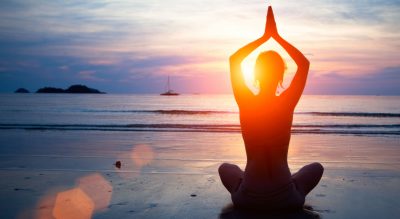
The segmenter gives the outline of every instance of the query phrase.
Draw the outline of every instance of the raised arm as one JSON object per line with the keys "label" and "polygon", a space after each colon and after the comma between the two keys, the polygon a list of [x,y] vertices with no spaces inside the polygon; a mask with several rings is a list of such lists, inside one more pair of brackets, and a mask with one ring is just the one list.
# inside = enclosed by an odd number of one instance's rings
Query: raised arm
{"label": "raised arm", "polygon": [[278,33],[272,9],[271,7],[268,8],[267,25],[266,32],[274,38],[287,52],[290,56],[295,62],[298,68],[289,88],[281,95],[293,108],[297,105],[297,103],[301,96],[305,86],[309,69],[309,62],[305,56],[296,48],[289,43],[281,37]]}
{"label": "raised arm", "polygon": [[268,40],[264,36],[248,44],[240,49],[232,55],[230,57],[230,63],[231,81],[234,95],[237,102],[239,106],[246,100],[247,100],[253,96],[252,92],[250,90],[245,83],[241,68],[241,64],[244,59],[252,52],[262,44]]}
{"label": "raised arm", "polygon": [[[244,79],[241,68],[241,64],[244,59],[256,49],[270,38],[271,38],[271,33],[274,32],[275,25],[273,24],[267,19],[265,32],[264,32],[263,36],[241,48],[230,57],[230,63],[231,81],[235,98],[237,103],[240,105],[240,104],[254,95],[246,85]],[[268,17],[270,12],[270,6],[268,12]]]}
{"label": "raised arm", "polygon": [[290,44],[278,35],[275,39],[288,53],[295,62],[297,66],[297,71],[291,83],[289,88],[281,96],[286,99],[289,104],[295,107],[301,96],[305,86],[308,74],[310,64],[307,58],[296,48]]}
{"label": "raised arm", "polygon": [[271,34],[274,39],[285,49],[290,56],[295,62],[298,68],[289,88],[281,95],[294,109],[301,96],[305,86],[309,69],[309,64],[310,64],[308,60],[300,51],[285,40],[278,34],[272,9],[273,8],[269,7],[268,12],[268,16],[267,20],[276,27],[271,29]]}

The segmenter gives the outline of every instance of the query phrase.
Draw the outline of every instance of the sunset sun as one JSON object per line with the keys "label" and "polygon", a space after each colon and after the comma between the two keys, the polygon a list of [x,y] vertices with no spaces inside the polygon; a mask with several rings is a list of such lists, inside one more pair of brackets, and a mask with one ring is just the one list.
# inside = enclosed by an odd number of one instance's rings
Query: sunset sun
{"label": "sunset sun", "polygon": [[242,72],[243,75],[245,80],[248,85],[253,85],[254,81],[254,62],[250,61],[244,62],[243,62],[241,66]]}

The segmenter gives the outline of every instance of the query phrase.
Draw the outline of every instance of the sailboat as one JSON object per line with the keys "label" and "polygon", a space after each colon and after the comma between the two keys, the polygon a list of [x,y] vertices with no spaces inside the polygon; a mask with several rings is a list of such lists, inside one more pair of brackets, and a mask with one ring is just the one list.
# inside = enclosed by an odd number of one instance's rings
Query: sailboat
{"label": "sailboat", "polygon": [[160,95],[167,96],[176,96],[180,94],[178,93],[177,93],[171,89],[170,88],[170,78],[168,75],[167,86],[167,91],[165,92],[160,94]]}

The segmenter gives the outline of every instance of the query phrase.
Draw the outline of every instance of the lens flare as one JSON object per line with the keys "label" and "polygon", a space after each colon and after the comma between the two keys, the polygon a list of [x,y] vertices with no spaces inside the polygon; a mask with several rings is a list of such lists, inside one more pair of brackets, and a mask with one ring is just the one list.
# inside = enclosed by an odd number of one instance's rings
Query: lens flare
{"label": "lens flare", "polygon": [[72,218],[89,219],[91,218],[94,210],[94,204],[90,197],[83,191],[79,188],[75,188],[62,192],[58,193],[56,198],[55,205],[53,211],[53,216],[58,219],[68,219]]}
{"label": "lens flare", "polygon": [[100,174],[96,173],[91,175],[83,177],[78,180],[78,188],[79,188],[87,194],[89,198],[93,201],[94,205],[94,210],[97,211],[105,209],[109,204],[111,199],[113,189],[109,182],[103,178]]}
{"label": "lens flare", "polygon": [[54,218],[60,219],[65,218],[91,218],[94,213],[107,209],[108,206],[111,200],[113,189],[112,185],[99,173],[93,173],[93,174],[81,177],[76,180],[76,185],[73,189],[59,188],[53,188],[42,197],[40,199],[35,209],[25,215],[32,214],[34,215],[29,217],[23,217],[26,218],[47,219]]}
{"label": "lens flare", "polygon": [[132,159],[137,166],[140,167],[150,164],[154,158],[154,153],[151,147],[145,144],[139,144],[134,147],[131,154]]}

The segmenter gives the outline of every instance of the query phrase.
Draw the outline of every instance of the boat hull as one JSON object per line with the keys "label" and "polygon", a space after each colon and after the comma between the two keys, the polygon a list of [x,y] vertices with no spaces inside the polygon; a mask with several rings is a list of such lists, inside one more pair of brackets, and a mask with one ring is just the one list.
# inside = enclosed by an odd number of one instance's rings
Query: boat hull
{"label": "boat hull", "polygon": [[177,96],[180,94],[176,93],[167,92],[165,93],[160,94],[160,95],[165,96]]}

